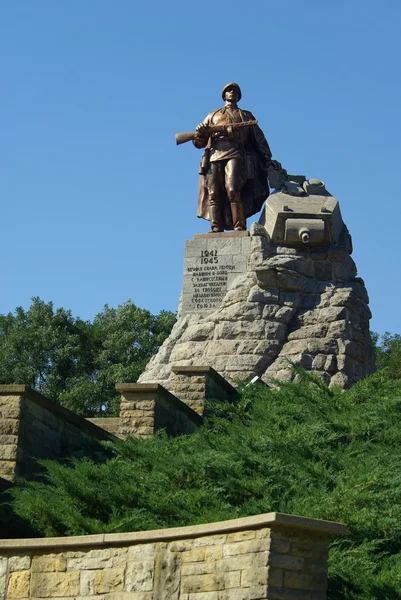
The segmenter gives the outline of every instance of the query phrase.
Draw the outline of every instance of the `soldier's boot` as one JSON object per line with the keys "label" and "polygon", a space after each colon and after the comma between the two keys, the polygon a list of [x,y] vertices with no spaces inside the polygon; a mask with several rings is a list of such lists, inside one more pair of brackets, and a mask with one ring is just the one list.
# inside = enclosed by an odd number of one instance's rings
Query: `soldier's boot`
{"label": "soldier's boot", "polygon": [[213,204],[211,204],[209,208],[209,212],[211,228],[211,232],[223,232],[224,228],[222,222],[221,211],[221,207],[217,205]]}
{"label": "soldier's boot", "polygon": [[246,230],[246,221],[243,207],[242,203],[237,203],[231,202],[231,208],[234,230],[237,231],[242,231]]}

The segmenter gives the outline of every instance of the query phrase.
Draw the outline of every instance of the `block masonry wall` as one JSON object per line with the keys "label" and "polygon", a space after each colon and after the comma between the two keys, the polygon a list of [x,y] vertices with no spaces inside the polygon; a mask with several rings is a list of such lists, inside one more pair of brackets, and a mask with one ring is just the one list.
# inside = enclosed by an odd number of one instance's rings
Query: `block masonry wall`
{"label": "block masonry wall", "polygon": [[43,396],[24,385],[0,385],[0,478],[5,482],[12,482],[16,475],[30,478],[38,471],[37,458],[46,458],[58,460],[69,457],[81,457],[86,456],[96,459],[101,459],[106,455],[99,441],[114,438],[111,434],[89,422],[85,419]]}
{"label": "block masonry wall", "polygon": [[125,383],[116,385],[116,389],[121,393],[120,421],[121,419],[120,433],[124,436],[131,434],[137,437],[148,437],[159,429],[165,429],[168,435],[188,434],[193,433],[201,422],[201,418],[184,403],[158,384],[133,384]]}
{"label": "block masonry wall", "polygon": [[[68,410],[25,385],[0,385],[0,486],[5,486],[14,481],[16,475],[30,478],[41,472],[36,460],[42,458],[58,460],[73,457],[79,458],[86,456],[96,460],[105,460],[106,452],[100,442],[106,440],[124,439],[129,435],[142,438],[152,435],[159,429],[164,429],[168,435],[180,435],[193,433],[202,421],[200,414],[204,410],[197,412],[158,384],[117,384],[116,387],[122,396],[120,416],[115,418],[100,418],[86,419]],[[197,404],[204,404],[204,392],[214,392],[218,387],[210,373],[211,369],[207,369],[200,379],[205,382],[197,392]],[[231,386],[221,378],[222,385]],[[219,376],[214,372],[215,377],[219,380]]]}
{"label": "block masonry wall", "polygon": [[241,519],[190,527],[135,533],[111,534],[65,538],[18,540],[0,540],[0,600],[57,598],[81,600],[259,600],[326,600],[328,541],[330,535],[342,535],[346,531],[345,525],[275,513]]}
{"label": "block masonry wall", "polygon": [[196,367],[185,366],[181,367],[173,367],[174,379],[172,387],[174,394],[189,406],[194,411],[200,415],[204,414],[206,399],[217,399],[222,401],[231,399],[239,394],[234,387],[211,367],[195,366]]}

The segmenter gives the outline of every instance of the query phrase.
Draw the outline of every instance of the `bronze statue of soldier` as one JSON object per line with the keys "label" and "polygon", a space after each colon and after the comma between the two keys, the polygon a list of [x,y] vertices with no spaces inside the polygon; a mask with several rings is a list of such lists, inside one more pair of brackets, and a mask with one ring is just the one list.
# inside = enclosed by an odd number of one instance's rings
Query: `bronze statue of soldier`
{"label": "bronze statue of soldier", "polygon": [[259,211],[269,194],[267,171],[270,164],[276,169],[282,168],[279,162],[272,160],[272,154],[265,137],[251,112],[239,109],[237,104],[242,96],[240,86],[232,81],[223,88],[222,95],[225,104],[223,108],[210,113],[196,129],[196,133],[193,137],[193,144],[198,148],[206,148],[201,164],[198,201],[198,216],[211,222],[211,232],[220,232],[227,230],[246,231],[246,219]]}

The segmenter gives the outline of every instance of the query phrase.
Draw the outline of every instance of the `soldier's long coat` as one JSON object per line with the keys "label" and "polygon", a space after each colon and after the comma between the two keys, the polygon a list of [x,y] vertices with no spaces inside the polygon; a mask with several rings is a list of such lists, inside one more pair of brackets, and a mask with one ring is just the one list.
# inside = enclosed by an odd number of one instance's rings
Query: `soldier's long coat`
{"label": "soldier's long coat", "polygon": [[[267,162],[272,156],[269,146],[262,131],[258,125],[240,130],[244,140],[244,177],[246,180],[241,192],[241,199],[243,204],[245,216],[247,218],[259,212],[269,194],[269,189],[267,175]],[[206,184],[206,176],[200,175],[198,190],[198,208],[197,217],[209,220],[209,201],[208,192]],[[229,200],[226,195],[223,205],[223,214],[224,228],[229,230],[233,228],[232,218]],[[240,110],[241,121],[256,120],[251,112],[244,110]],[[208,114],[204,122],[207,124],[213,124],[213,116],[217,113],[225,109]],[[247,167],[247,162],[252,164]],[[250,130],[245,135],[246,130]]]}

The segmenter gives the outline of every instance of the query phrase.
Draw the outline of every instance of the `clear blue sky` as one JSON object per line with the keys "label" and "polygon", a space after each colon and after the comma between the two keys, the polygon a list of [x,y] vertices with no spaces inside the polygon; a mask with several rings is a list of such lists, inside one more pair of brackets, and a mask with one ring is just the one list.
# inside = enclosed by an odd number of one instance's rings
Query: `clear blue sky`
{"label": "clear blue sky", "polygon": [[243,2],[140,2],[132,0],[20,0],[0,3],[0,187],[2,211],[0,245],[0,313],[12,312],[18,304],[28,308],[32,295],[72,310],[73,314],[89,320],[107,303],[114,307],[130,298],[138,305],[153,311],[176,309],[181,288],[184,241],[209,228],[207,223],[196,218],[197,170],[201,154],[191,145],[175,147],[174,133],[193,129],[209,111],[221,107],[221,87],[233,79],[241,85],[243,93],[241,107],[253,111],[266,135],[275,156],[290,172],[323,179],[331,193],[339,200],[345,221],[354,239],[354,259],[370,293],[373,330],[401,332],[400,285],[401,163],[401,2],[397,0],[335,0],[287,0]]}

